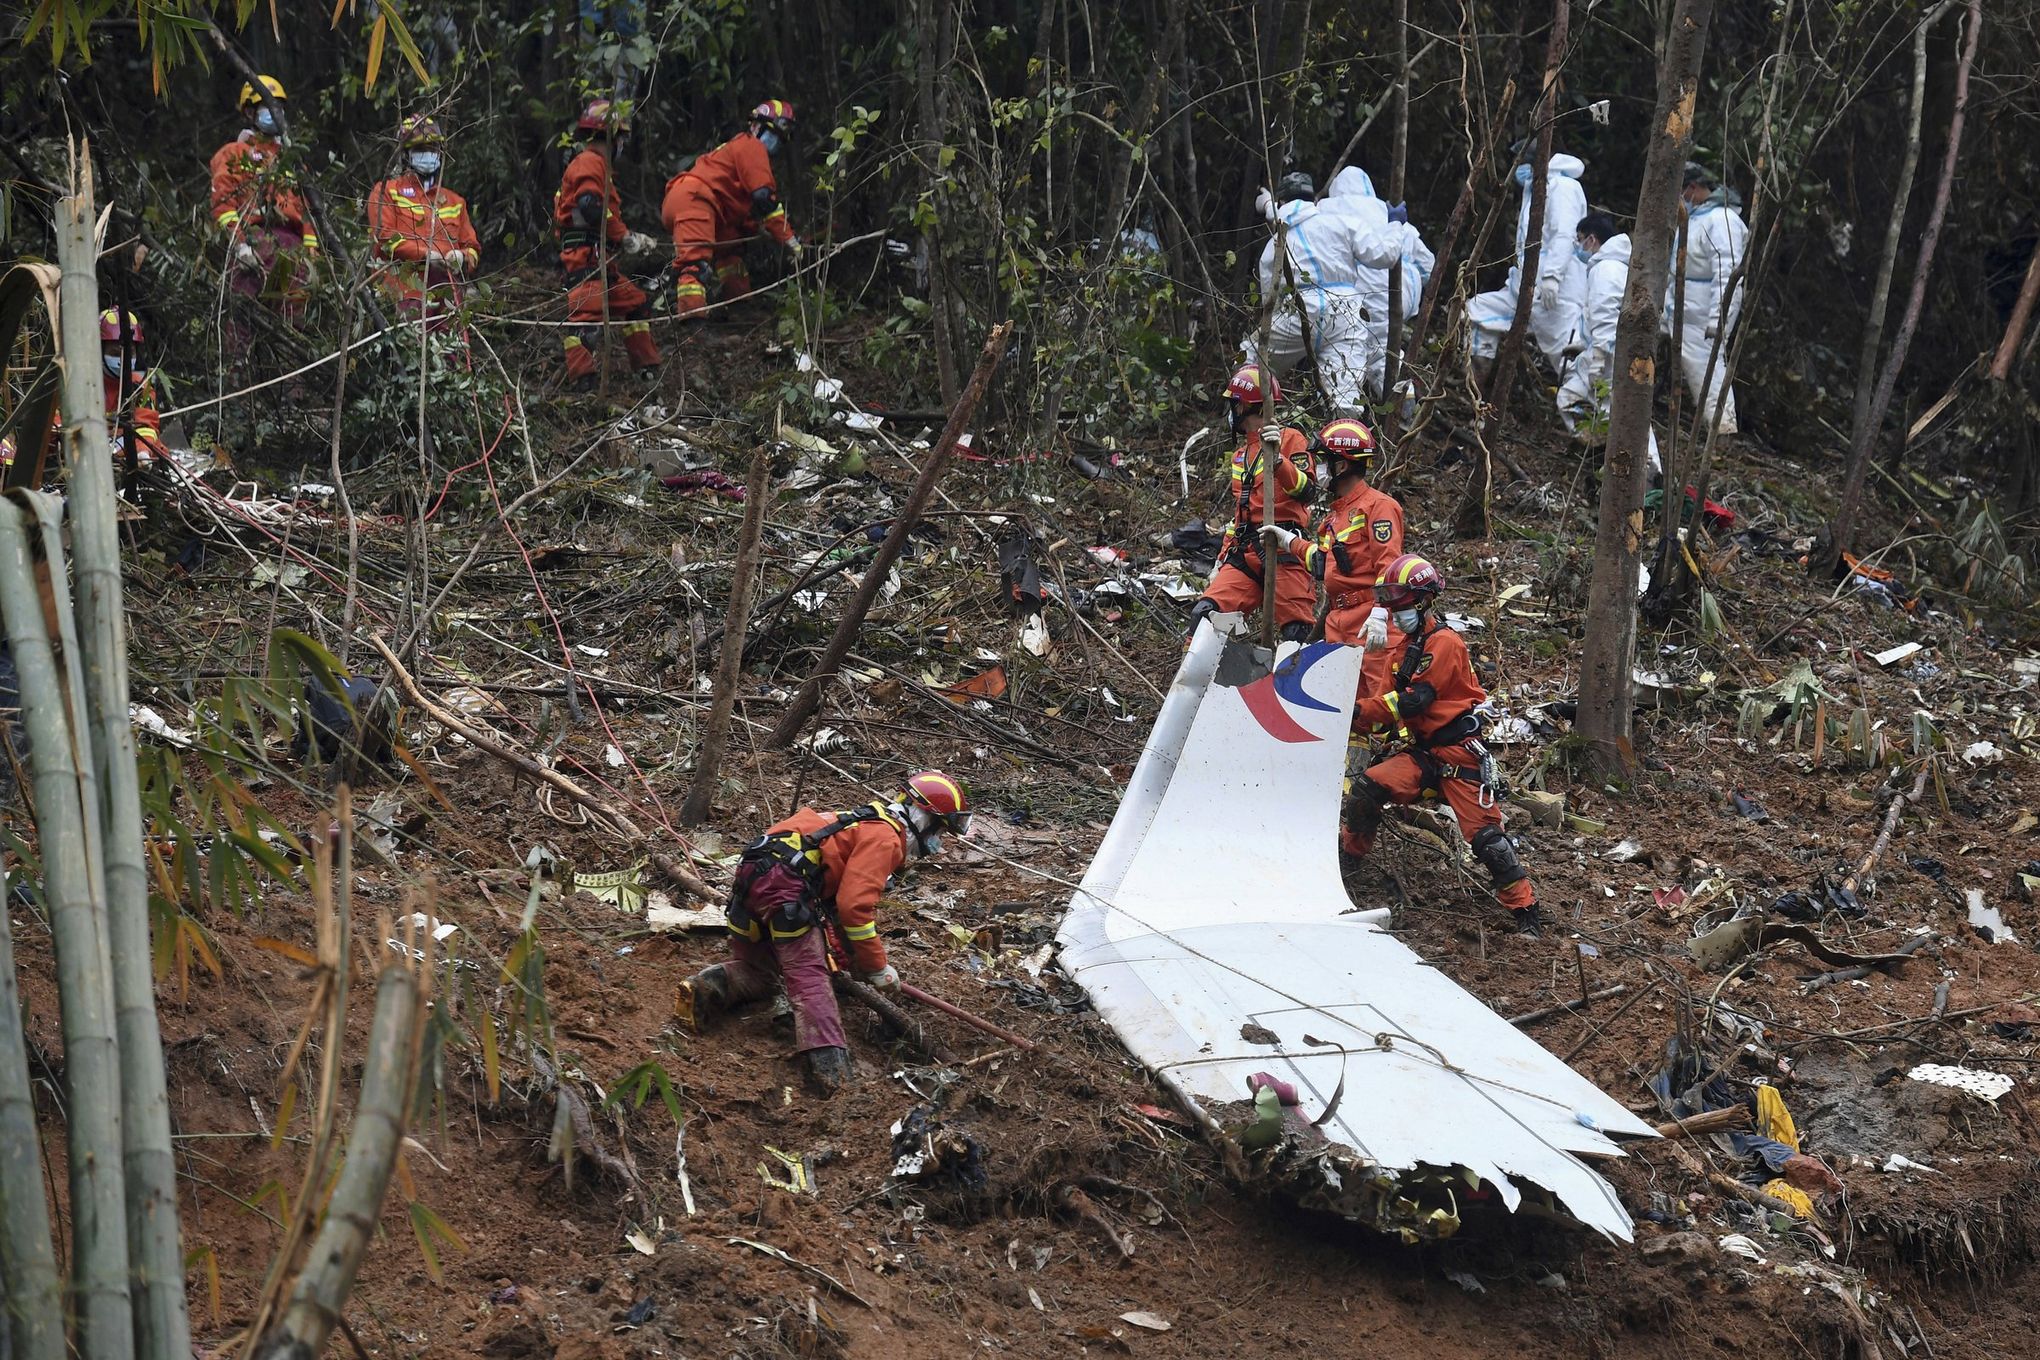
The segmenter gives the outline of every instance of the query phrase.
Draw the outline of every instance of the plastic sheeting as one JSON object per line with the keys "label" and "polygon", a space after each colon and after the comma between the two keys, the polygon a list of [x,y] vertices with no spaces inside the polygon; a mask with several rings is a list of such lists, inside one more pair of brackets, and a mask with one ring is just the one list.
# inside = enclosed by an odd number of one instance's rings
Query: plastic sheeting
{"label": "plastic sheeting", "polygon": [[1336,822],[1361,653],[1332,644],[1284,645],[1273,673],[1258,676],[1252,648],[1223,635],[1239,618],[1224,614],[1198,629],[1123,800],[1061,927],[1062,961],[1133,1054],[1186,1097],[1205,1106],[1248,1099],[1247,1076],[1263,1070],[1296,1086],[1306,1119],[1318,1120],[1343,1080],[1344,1096],[1322,1133],[1388,1173],[1464,1167],[1513,1210],[1522,1202],[1521,1182],[1544,1188],[1568,1214],[1612,1238],[1630,1239],[1632,1222],[1611,1187],[1579,1157],[1623,1155],[1607,1134],[1651,1137],[1652,1129],[1380,928],[1386,912],[1354,912],[1336,866]]}

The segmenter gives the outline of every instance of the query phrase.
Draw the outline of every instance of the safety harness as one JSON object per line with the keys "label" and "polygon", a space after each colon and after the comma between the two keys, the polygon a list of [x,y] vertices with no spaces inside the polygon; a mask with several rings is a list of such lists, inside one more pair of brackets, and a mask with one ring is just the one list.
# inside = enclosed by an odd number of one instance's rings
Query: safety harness
{"label": "safety harness", "polygon": [[[1221,560],[1247,575],[1257,584],[1265,582],[1257,551],[1253,560],[1248,557],[1247,538],[1259,536],[1260,527],[1253,517],[1256,486],[1261,478],[1275,475],[1267,463],[1265,449],[1257,449],[1240,475],[1233,520],[1228,532],[1228,545]],[[1306,526],[1289,521],[1276,521],[1276,526],[1300,535],[1306,534]],[[1304,494],[1309,494],[1312,484],[1306,479]],[[1242,525],[1249,526],[1248,532],[1242,532]]]}
{"label": "safety harness", "polygon": [[[797,938],[822,921],[833,918],[833,903],[827,898],[822,846],[830,837],[861,823],[878,819],[897,826],[896,819],[883,803],[875,803],[837,815],[829,824],[807,831],[787,830],[766,833],[743,849],[725,912],[730,931],[756,943],[769,931],[773,941]],[[844,935],[853,941],[876,936],[876,924],[845,929]]]}
{"label": "safety harness", "polygon": [[[1426,791],[1440,797],[1444,780],[1457,779],[1478,785],[1480,806],[1492,806],[1497,796],[1500,780],[1493,756],[1478,737],[1486,724],[1478,709],[1471,709],[1423,739],[1405,729],[1411,752],[1423,772]],[[1405,652],[1394,677],[1392,692],[1406,691],[1426,658],[1428,639],[1446,625],[1433,622],[1433,626],[1425,630]],[[1478,765],[1466,766],[1438,759],[1434,750],[1462,745],[1478,759]]]}

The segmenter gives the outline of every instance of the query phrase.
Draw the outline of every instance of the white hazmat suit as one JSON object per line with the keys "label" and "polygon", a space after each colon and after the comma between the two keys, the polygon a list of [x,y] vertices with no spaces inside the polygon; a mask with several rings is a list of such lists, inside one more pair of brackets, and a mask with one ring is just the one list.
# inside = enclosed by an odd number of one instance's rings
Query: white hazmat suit
{"label": "white hazmat suit", "polygon": [[[1702,203],[1690,209],[1687,228],[1684,305],[1680,338],[1680,363],[1687,394],[1698,393],[1706,419],[1712,422],[1723,384],[1727,354],[1741,308],[1742,288],[1740,284],[1724,318],[1720,304],[1729,279],[1746,253],[1749,230],[1739,211],[1739,199],[1726,189],[1718,188]],[[1719,433],[1734,434],[1740,430],[1732,388],[1721,408]],[[1663,326],[1666,335],[1672,334],[1675,296],[1668,285]],[[1715,360],[1712,381],[1702,388],[1717,334],[1721,337],[1721,356]]]}
{"label": "white hazmat suit", "polygon": [[[1596,416],[1604,423],[1610,408],[1609,376],[1630,264],[1631,242],[1627,233],[1615,235],[1601,245],[1584,265],[1585,287],[1581,304],[1580,339],[1584,347],[1568,369],[1557,395],[1557,409],[1568,430],[1575,430],[1583,420]],[[1659,450],[1652,430],[1647,449],[1652,472],[1660,470]]]}
{"label": "white hazmat suit", "polygon": [[[1366,375],[1380,363],[1369,359],[1373,343],[1366,321],[1358,274],[1365,266],[1384,269],[1401,255],[1410,232],[1406,224],[1383,223],[1377,229],[1304,200],[1280,204],[1274,211],[1286,223],[1290,278],[1286,280],[1272,238],[1259,259],[1261,296],[1282,298],[1272,317],[1268,355],[1258,353],[1258,330],[1241,341],[1246,363],[1262,363],[1277,377],[1289,372],[1309,351],[1315,362],[1318,381],[1338,413],[1358,413],[1364,408]],[[1303,335],[1308,322],[1308,347]]]}
{"label": "white hazmat suit", "polygon": [[[1355,275],[1370,341],[1367,389],[1375,398],[1383,395],[1389,319],[1389,272],[1393,260],[1388,267],[1362,263]],[[1388,221],[1388,205],[1377,196],[1373,183],[1364,170],[1351,166],[1341,169],[1330,183],[1329,196],[1319,204],[1320,208],[1350,218],[1371,233],[1380,233],[1395,225]],[[1437,260],[1413,224],[1405,232],[1400,257],[1403,266],[1402,307],[1405,335],[1411,318],[1416,314]]]}
{"label": "white hazmat suit", "polygon": [[[1581,178],[1586,164],[1575,156],[1554,153],[1549,162],[1539,265],[1529,323],[1532,339],[1554,373],[1562,371],[1566,349],[1575,343],[1581,268],[1573,253],[1578,223],[1589,211]],[[1527,243],[1531,206],[1531,165],[1518,165],[1516,175],[1522,194],[1516,238],[1515,261],[1502,288],[1477,295],[1466,303],[1477,357],[1493,358],[1514,320]]]}

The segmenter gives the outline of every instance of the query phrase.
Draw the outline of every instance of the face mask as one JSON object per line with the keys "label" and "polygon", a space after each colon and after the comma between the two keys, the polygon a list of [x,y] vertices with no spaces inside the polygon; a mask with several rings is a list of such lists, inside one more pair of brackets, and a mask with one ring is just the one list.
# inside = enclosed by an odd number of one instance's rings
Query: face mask
{"label": "face mask", "polygon": [[121,356],[117,353],[103,354],[103,363],[105,370],[109,375],[117,378],[123,375],[123,366]]}
{"label": "face mask", "polygon": [[1576,244],[1574,248],[1574,257],[1582,263],[1590,263],[1595,252],[1584,246]]}
{"label": "face mask", "polygon": [[942,847],[943,836],[939,833],[931,833],[924,835],[916,835],[919,851],[919,857],[924,858],[933,856],[939,853]]}
{"label": "face mask", "polygon": [[777,131],[770,128],[762,128],[758,134],[758,138],[765,148],[768,154],[776,154],[781,145],[781,138]]}
{"label": "face mask", "polygon": [[431,150],[421,150],[410,153],[408,159],[410,168],[420,176],[429,179],[437,176],[442,164],[441,152]]}
{"label": "face mask", "polygon": [[266,105],[257,108],[254,118],[254,124],[257,130],[265,134],[275,135],[280,127],[280,121],[275,111]]}
{"label": "face mask", "polygon": [[1517,165],[1514,172],[1514,177],[1519,186],[1528,187],[1531,181],[1533,168],[1529,163]]}
{"label": "face mask", "polygon": [[1399,609],[1392,612],[1392,618],[1397,628],[1406,634],[1414,634],[1420,629],[1422,618],[1422,611],[1415,609]]}

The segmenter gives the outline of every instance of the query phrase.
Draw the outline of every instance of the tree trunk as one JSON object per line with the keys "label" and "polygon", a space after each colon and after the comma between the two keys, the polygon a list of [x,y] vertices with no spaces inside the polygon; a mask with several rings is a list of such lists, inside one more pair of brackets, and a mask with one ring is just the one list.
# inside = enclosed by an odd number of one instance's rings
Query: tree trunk
{"label": "tree trunk", "polygon": [[191,1349],[179,1231],[164,1060],[156,1013],[150,942],[149,891],[129,695],[120,545],[112,467],[107,455],[101,380],[89,358],[97,353],[99,304],[93,243],[93,188],[89,155],[81,156],[78,194],[64,201],[63,343],[67,361],[67,403],[94,419],[73,422],[68,517],[77,587],[77,622],[89,725],[101,825],[110,958],[120,1057],[121,1120],[129,1260],[133,1272],[135,1343],[143,1357],[187,1356]]}
{"label": "tree trunk", "polygon": [[949,416],[936,445],[922,465],[921,473],[832,635],[819,662],[765,742],[768,749],[786,749],[819,706],[823,687],[836,675],[883,584],[906,545],[908,535],[918,521],[988,385],[992,372],[1004,351],[1012,324],[1004,321],[992,329],[970,381]]}
{"label": "tree trunk", "polygon": [[2031,323],[2036,305],[2040,300],[2040,245],[2035,245],[2020,291],[1989,370],[1991,381],[2002,383],[2008,379],[2019,348]]}
{"label": "tree trunk", "polygon": [[[1408,34],[1408,0],[1396,0],[1394,22],[1396,30],[1397,74],[1390,171],[1387,200],[1391,205],[1405,202],[1409,121],[1410,60]],[[1397,408],[1394,395],[1400,376],[1400,350],[1405,308],[1403,263],[1399,257],[1389,270],[1382,402],[1390,420]]]}
{"label": "tree trunk", "polygon": [[1960,151],[1969,92],[1969,79],[1979,42],[1983,18],[1981,0],[1967,0],[1966,29],[1956,71],[1953,106],[1946,149],[1931,211],[1922,235],[1907,304],[1876,387],[1864,428],[1853,443],[1840,505],[1823,544],[1810,561],[1809,572],[1824,577],[1834,571],[1854,532],[1872,445],[1889,408],[1898,375],[1902,369],[1921,314],[1939,238],[1945,222]]}
{"label": "tree trunk", "polygon": [[1856,373],[1856,388],[1850,431],[1850,446],[1852,450],[1864,441],[1869,424],[1877,367],[1897,258],[1903,237],[1904,223],[1920,154],[1927,71],[1927,40],[1930,29],[1951,2],[1944,0],[1918,22],[1913,37],[1913,72],[1910,115],[1906,142],[1862,338]]}
{"label": "tree trunk", "polygon": [[1632,756],[1632,668],[1636,622],[1636,588],[1643,529],[1642,504],[1661,306],[1670,262],[1681,173],[1692,141],[1699,77],[1715,0],[1676,0],[1658,80],[1656,101],[1635,220],[1632,257],[1611,366],[1612,400],[1582,656],[1580,723],[1595,770],[1602,775],[1626,775]]}
{"label": "tree trunk", "polygon": [[[947,131],[937,82],[944,62],[941,37],[947,7],[943,0],[914,0],[914,52],[917,103],[920,118],[924,191],[937,201],[943,176],[938,156]],[[960,386],[954,343],[950,294],[941,230],[937,224],[922,229],[922,247],[926,257],[931,318],[939,382],[944,406],[955,404]]]}
{"label": "tree trunk", "polygon": [[741,677],[743,656],[750,618],[752,597],[759,564],[759,545],[770,486],[770,450],[762,443],[754,454],[748,480],[746,506],[740,536],[711,713],[701,743],[694,784],[682,809],[682,826],[699,825],[712,806]]}

